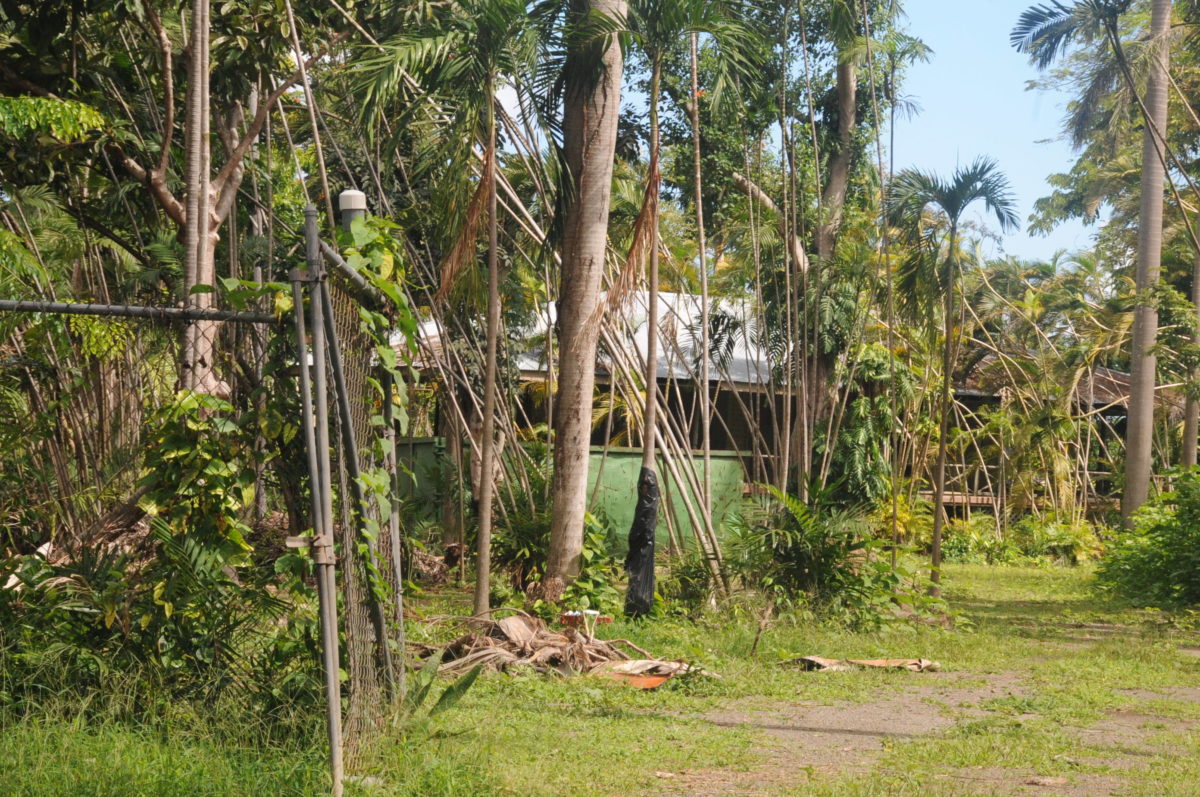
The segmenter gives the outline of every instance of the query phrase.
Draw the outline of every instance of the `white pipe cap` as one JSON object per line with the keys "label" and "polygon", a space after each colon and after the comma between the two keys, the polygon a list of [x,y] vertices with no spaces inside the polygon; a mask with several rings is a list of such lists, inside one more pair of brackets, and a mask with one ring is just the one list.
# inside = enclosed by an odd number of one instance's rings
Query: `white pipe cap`
{"label": "white pipe cap", "polygon": [[367,202],[365,193],[352,189],[343,190],[339,195],[339,208],[341,212],[354,211],[367,211]]}

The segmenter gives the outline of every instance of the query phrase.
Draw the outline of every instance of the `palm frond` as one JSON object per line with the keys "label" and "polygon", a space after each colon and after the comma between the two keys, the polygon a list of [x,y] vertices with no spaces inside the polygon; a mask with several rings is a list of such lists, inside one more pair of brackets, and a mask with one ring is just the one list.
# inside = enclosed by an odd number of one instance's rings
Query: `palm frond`
{"label": "palm frond", "polygon": [[[485,212],[488,199],[487,181],[481,177],[468,205],[463,223],[449,252],[441,263],[439,271],[439,284],[434,300],[438,303],[444,302],[467,264],[475,257],[479,235],[485,216]],[[484,152],[484,163],[481,171],[483,176],[487,174],[495,154],[490,149]]]}

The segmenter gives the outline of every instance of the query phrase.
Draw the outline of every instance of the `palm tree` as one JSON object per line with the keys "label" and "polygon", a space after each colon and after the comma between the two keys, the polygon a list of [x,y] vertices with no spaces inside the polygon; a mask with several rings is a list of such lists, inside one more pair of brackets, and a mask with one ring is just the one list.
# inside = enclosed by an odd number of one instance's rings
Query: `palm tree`
{"label": "palm tree", "polygon": [[[1170,29],[1172,0],[1152,0],[1149,35],[1154,45],[1144,98],[1138,100],[1145,124],[1143,128],[1136,280],[1137,299],[1131,348],[1131,390],[1127,425],[1125,489],[1122,504],[1122,516],[1128,525],[1134,511],[1148,499],[1151,470],[1156,359],[1154,352],[1158,325],[1157,311],[1151,302],[1151,293],[1159,280],[1163,234],[1163,187],[1166,175],[1164,131],[1167,123],[1169,48],[1165,40]],[[1029,53],[1038,68],[1046,68],[1077,38],[1104,38],[1112,49],[1130,90],[1136,93],[1118,33],[1116,19],[1131,6],[1130,0],[1081,0],[1069,6],[1055,0],[1050,5],[1032,6],[1022,14],[1010,38],[1018,50]]]}
{"label": "palm tree", "polygon": [[[888,202],[889,221],[903,231],[912,246],[913,255],[908,264],[909,275],[920,277],[924,295],[941,291],[943,303],[943,352],[938,451],[934,485],[934,517],[931,577],[935,593],[940,582],[941,540],[945,517],[945,478],[954,358],[955,295],[961,270],[960,227],[966,208],[980,200],[1005,231],[1019,228],[1015,204],[1006,178],[992,159],[981,157],[968,166],[959,168],[948,180],[931,173],[915,170],[906,170],[897,175],[890,186]],[[931,218],[930,209],[938,215]]]}
{"label": "palm tree", "polygon": [[[1135,311],[1131,357],[1131,391],[1127,431],[1125,489],[1122,502],[1122,516],[1127,525],[1131,522],[1132,514],[1148,499],[1151,469],[1156,358],[1154,353],[1158,324],[1157,310],[1149,294],[1159,281],[1163,235],[1163,188],[1166,168],[1161,156],[1161,137],[1167,123],[1169,49],[1164,43],[1156,49],[1147,85],[1145,103],[1147,117],[1143,135],[1137,268],[1135,281],[1138,299]],[[1162,43],[1169,29],[1172,3],[1168,0],[1153,0],[1150,36]]]}
{"label": "palm tree", "polygon": [[[210,9],[208,0],[193,0],[189,48],[190,56],[185,126],[186,202],[184,237],[185,290],[189,307],[204,309],[212,307],[212,292],[192,290],[198,286],[215,284],[214,252],[209,245],[210,200],[209,89],[210,64],[209,58]],[[210,321],[188,323],[184,330],[181,381],[183,389],[201,392],[214,392],[212,362],[215,350],[216,324]]]}
{"label": "palm tree", "polygon": [[624,22],[627,0],[572,0],[568,9],[567,59],[564,66],[563,143],[567,188],[564,206],[561,276],[558,309],[559,341],[559,380],[555,400],[555,432],[550,545],[544,578],[540,588],[546,600],[557,601],[564,587],[578,572],[581,566],[596,355],[600,329],[597,317],[606,259],[607,233],[624,61],[619,41],[610,31]]}
{"label": "palm tree", "polygon": [[[653,595],[652,554],[657,511],[657,478],[655,472],[655,417],[657,401],[657,331],[658,327],[660,146],[659,103],[666,58],[687,38],[702,32],[712,36],[721,55],[712,101],[719,102],[732,74],[745,66],[753,45],[748,29],[727,12],[725,4],[712,0],[634,0],[630,3],[629,34],[650,63],[650,77],[648,93],[650,150],[643,204],[636,221],[628,260],[614,292],[617,297],[633,282],[632,276],[645,258],[647,265],[647,351],[645,365],[645,407],[643,415],[643,456],[636,519],[630,533],[630,550],[634,550],[635,535],[642,541],[640,549],[649,551],[649,582],[641,591],[646,599],[637,604],[627,602],[627,612],[643,614],[649,611],[649,601]],[[705,521],[711,522],[711,508],[705,503]],[[652,484],[654,493],[653,502],[648,499]],[[692,96],[692,108],[699,100]]]}
{"label": "palm tree", "polygon": [[[486,215],[488,292],[479,484],[476,577],[474,613],[481,616],[489,610],[492,515],[495,477],[495,432],[497,363],[501,304],[499,282],[497,197],[497,92],[503,82],[518,82],[532,73],[538,56],[537,32],[522,0],[466,0],[446,7],[446,13],[424,30],[402,34],[382,43],[377,54],[362,61],[359,69],[366,77],[364,110],[368,118],[379,112],[381,104],[406,92],[413,76],[442,112],[429,114],[424,121],[433,125],[431,163],[456,163],[461,169],[472,161],[474,147],[482,149],[482,174],[460,222],[457,234],[442,263],[437,299],[444,300],[461,272],[475,256],[480,222]],[[412,112],[422,103],[413,102]]]}

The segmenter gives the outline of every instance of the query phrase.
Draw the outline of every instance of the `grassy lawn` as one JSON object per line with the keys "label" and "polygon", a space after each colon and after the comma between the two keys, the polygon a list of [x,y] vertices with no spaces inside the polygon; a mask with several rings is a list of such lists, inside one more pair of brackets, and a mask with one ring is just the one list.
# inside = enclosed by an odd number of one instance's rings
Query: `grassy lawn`
{"label": "grassy lawn", "polygon": [[[591,679],[553,680],[537,676],[483,677],[457,707],[423,729],[390,730],[365,767],[377,781],[349,789],[360,794],[804,794],[823,795],[980,794],[1195,794],[1200,771],[1200,659],[1186,648],[1197,641],[1185,625],[1153,610],[1136,610],[1101,599],[1090,590],[1088,570],[953,566],[946,569],[946,594],[959,617],[956,630],[902,625],[862,635],[802,622],[779,621],[765,632],[752,659],[757,617],[731,614],[696,623],[665,621],[651,627],[616,624],[604,634],[627,637],[661,656],[698,662],[721,677],[676,680],[651,693]],[[0,794],[191,795],[224,794],[320,794],[324,788],[323,759],[314,744],[285,749],[255,743],[254,730],[171,723],[169,728],[85,724],[60,711],[55,718],[26,719],[0,728]],[[806,654],[849,658],[921,657],[941,662],[939,673],[879,672],[809,673],[781,663]]]}

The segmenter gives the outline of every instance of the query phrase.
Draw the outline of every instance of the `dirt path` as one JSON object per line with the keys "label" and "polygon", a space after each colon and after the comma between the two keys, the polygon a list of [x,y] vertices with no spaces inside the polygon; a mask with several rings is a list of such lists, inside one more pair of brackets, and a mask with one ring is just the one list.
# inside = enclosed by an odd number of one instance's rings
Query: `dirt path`
{"label": "dirt path", "polygon": [[806,780],[869,771],[884,752],[896,743],[948,730],[963,718],[975,718],[984,712],[974,707],[985,701],[1020,696],[1025,692],[1012,672],[977,677],[966,673],[928,673],[905,676],[900,682],[881,685],[859,702],[816,703],[807,701],[768,705],[757,699],[734,702],[704,717],[720,727],[748,727],[763,730],[763,762],[746,773],[735,773],[719,770],[696,770],[683,774],[677,792],[701,795],[770,794],[793,787]]}
{"label": "dirt path", "polygon": [[[1116,618],[1074,615],[1072,608],[1046,600],[1031,609],[1020,601],[981,601],[971,609],[981,647],[997,649],[993,658],[1003,669],[975,668],[933,673],[897,673],[884,679],[865,679],[854,700],[775,700],[749,697],[729,701],[702,717],[716,726],[757,730],[757,761],[744,771],[698,767],[677,773],[660,773],[663,794],[714,795],[825,794],[916,794],[1075,795],[1200,794],[1200,774],[1191,763],[1200,749],[1200,671],[1194,633],[1164,629],[1160,618],[1144,615]],[[856,677],[852,674],[808,673],[807,678]]]}

